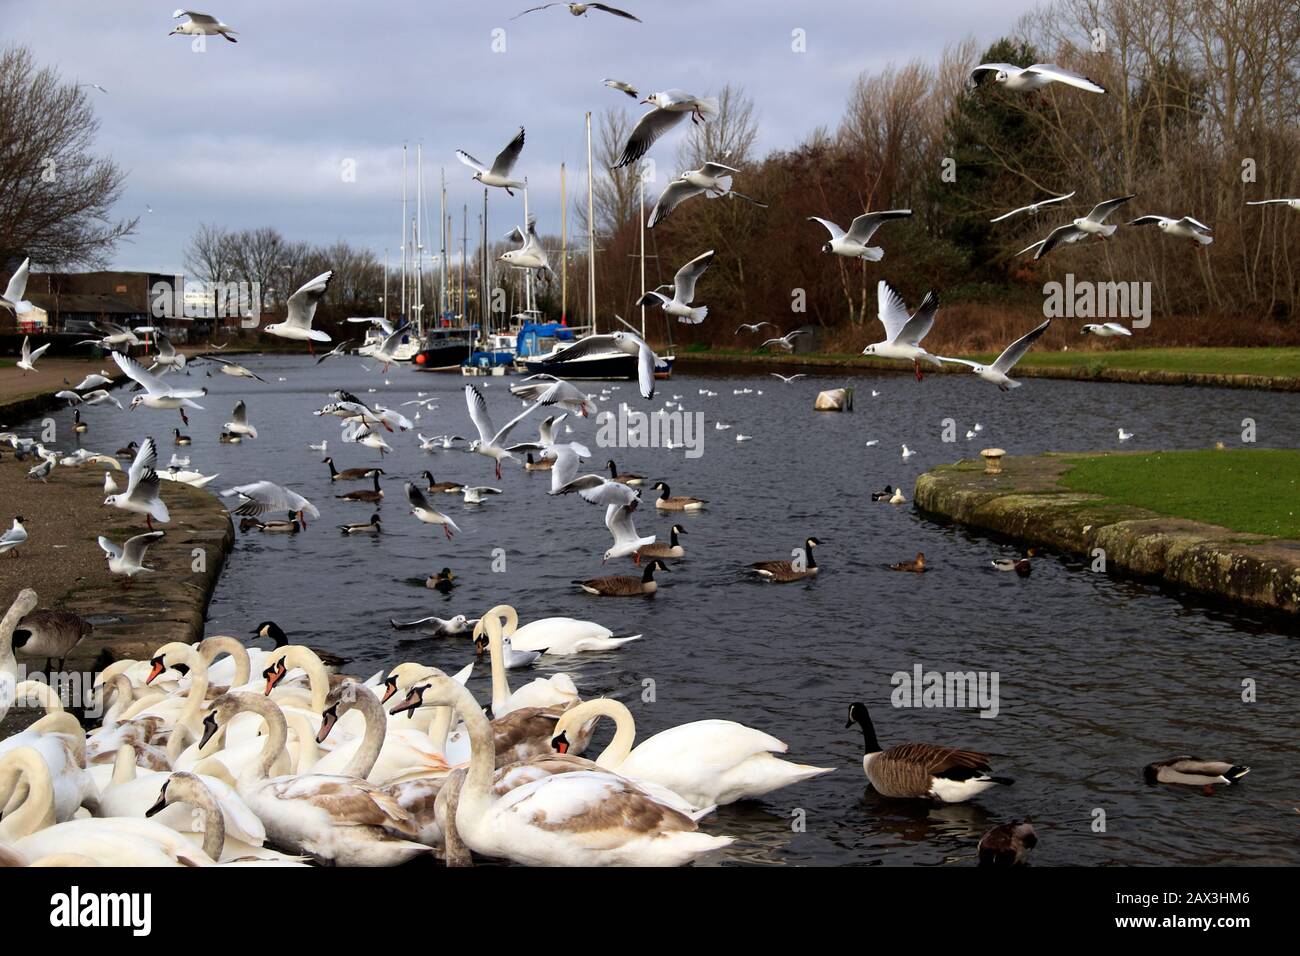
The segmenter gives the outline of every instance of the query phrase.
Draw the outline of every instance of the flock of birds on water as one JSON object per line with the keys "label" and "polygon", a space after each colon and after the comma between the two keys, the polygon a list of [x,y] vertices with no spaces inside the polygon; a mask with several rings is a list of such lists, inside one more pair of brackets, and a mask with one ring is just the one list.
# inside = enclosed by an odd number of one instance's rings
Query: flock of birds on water
{"label": "flock of birds on water", "polygon": [[[620,634],[597,622],[554,616],[521,624],[516,609],[503,603],[481,614],[391,623],[430,636],[468,639],[491,663],[491,702],[486,708],[464,687],[474,663],[454,675],[413,660],[366,677],[341,673],[346,660],[292,641],[274,621],[259,624],[255,635],[275,643],[269,651],[226,635],[162,645],[146,660],[116,660],[94,680],[103,720],[87,730],[47,682],[18,678],[16,652],[55,671],[94,627],[73,612],[38,610],[37,594],[24,588],[0,622],[0,718],[17,705],[44,708],[44,717],[0,741],[0,864],[73,866],[306,865],[391,866],[431,854],[451,865],[468,865],[476,857],[534,865],[684,865],[734,842],[699,825],[721,805],[756,799],[834,770],[786,760],[787,744],[767,732],[725,719],[693,720],[638,741],[632,713],[613,698],[583,699],[568,673],[511,687],[508,674],[541,658],[614,650],[642,635]],[[657,513],[706,513],[707,502],[606,462],[605,472],[583,472],[592,450],[569,436],[618,386],[592,394],[561,378],[537,374],[509,388],[522,408],[498,428],[478,386],[463,387],[473,437],[418,435],[422,451],[463,450],[489,459],[498,481],[505,461],[550,474],[549,496],[575,496],[602,509],[612,542],[601,561],[631,559],[639,573],[577,579],[580,590],[599,597],[644,597],[658,590],[655,576],[686,556],[687,526],[673,523],[667,543],[638,531],[634,521],[648,487]],[[162,491],[164,479],[202,487],[213,481],[179,453],[163,468],[152,436],[108,454],[52,449],[36,438],[0,433],[16,457],[35,461],[28,477],[47,483],[57,466],[105,465],[104,505],[144,519],[146,529],[120,543],[99,536],[109,570],[128,589],[171,519]],[[89,431],[81,408],[123,404],[110,390],[120,376],[132,382],[128,410],[176,411],[185,427],[208,390],[174,384],[200,360],[235,378],[264,381],[254,370],[213,354],[188,358],[159,329],[100,324],[92,343],[109,352],[118,373],[102,371],[56,393],[73,407],[77,442]],[[881,743],[866,703],[850,704],[846,724],[863,732],[863,770],[873,790],[889,799],[960,803],[1011,784],[982,753],[926,743]],[[914,311],[884,279],[878,283],[878,317],[886,336],[863,353],[920,365],[958,362],[1003,391],[1019,386],[1008,374],[1051,322],[1022,335],[990,365],[930,354],[920,344],[934,325],[939,297],[929,292]],[[302,534],[322,512],[278,475],[224,489],[242,532]],[[366,446],[383,457],[435,401],[418,393],[413,417],[340,389],[314,414],[339,418],[341,444]],[[717,101],[670,89],[643,98],[652,107],[633,128],[618,165],[632,164],[685,116],[700,124],[717,116]],[[479,506],[504,489],[436,480],[427,472],[403,485],[409,516],[452,539],[461,529],[438,502],[450,495]],[[370,520],[338,525],[342,536],[381,534],[382,466],[338,468],[324,441],[317,446],[341,501],[375,506]],[[1145,782],[1210,788],[1239,782],[1248,766],[1181,755],[1145,767]],[[326,271],[288,298],[286,319],[261,331],[309,347],[332,339],[312,323],[334,273]],[[970,74],[1020,93],[1057,83],[1104,95],[1100,85],[1056,65],[981,64]],[[710,162],[670,183],[649,217],[651,227],[692,196],[728,196],[767,205],[730,189],[734,168]],[[555,361],[618,351],[636,357],[640,395],[654,398],[658,357],[642,337],[620,330],[578,340]],[[814,216],[830,235],[823,252],[876,262],[885,254],[869,243],[882,224],[911,215],[907,209],[863,213],[846,230]],[[672,282],[642,299],[685,323],[703,323],[708,309],[694,304],[696,285],[713,259],[710,250],[683,266]],[[989,829],[976,848],[980,865],[1022,865],[1039,839],[1031,822],[1015,819]],[[1040,258],[1057,247],[1117,231],[1105,218],[1134,196],[1100,203],[1028,248]],[[807,581],[819,573],[812,536],[787,560],[754,561],[750,571],[773,584]],[[514,193],[523,129],[489,166],[458,150],[478,182]],[[1204,246],[1213,230],[1190,217],[1145,216],[1131,221]],[[235,39],[234,30],[211,15],[178,9],[174,34]],[[524,245],[506,260],[515,268],[549,269],[532,222],[512,233]],[[220,441],[235,444],[260,438],[249,404],[240,400],[221,429]],[[386,336],[369,354],[387,372],[406,329],[379,321]],[[519,15],[565,6],[576,17],[598,12],[640,22],[632,13],[599,3],[547,3]],[[0,306],[22,315],[28,263],[24,262],[0,299]],[[18,555],[28,536],[20,515],[0,540],[0,554]],[[613,722],[614,736],[595,758],[585,755],[601,717]],[[1031,551],[992,562],[999,571],[1029,575]],[[548,408],[535,439],[511,440],[516,427]],[[798,329],[764,340],[758,348],[793,351]],[[48,345],[32,350],[24,339],[18,370],[31,373]],[[1073,192],[1010,211],[994,222],[1069,200]],[[1099,337],[1132,335],[1118,322],[1084,328]],[[890,566],[900,572],[925,573],[925,554]],[[451,589],[456,577],[447,568],[429,578],[429,588]],[[871,499],[901,505],[903,492],[889,485]],[[635,86],[607,78],[604,85],[638,99]],[[772,323],[741,324],[735,334],[758,335]],[[149,366],[129,354],[147,336]],[[171,441],[182,449],[192,440],[176,426]],[[345,341],[315,361],[347,355]],[[1300,210],[1300,200],[1262,200]]]}

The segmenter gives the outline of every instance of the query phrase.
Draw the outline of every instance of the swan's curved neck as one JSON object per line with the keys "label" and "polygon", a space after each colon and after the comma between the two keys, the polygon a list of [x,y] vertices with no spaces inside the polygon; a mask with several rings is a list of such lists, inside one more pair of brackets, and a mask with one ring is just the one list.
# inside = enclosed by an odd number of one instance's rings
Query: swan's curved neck
{"label": "swan's curved neck", "polygon": [[[503,638],[513,634],[517,625],[517,615],[512,607],[500,605],[484,613],[479,626],[486,632],[488,639],[492,678],[492,709],[494,717],[504,716],[509,710],[508,702],[512,692],[508,684],[504,659]],[[502,621],[503,616],[505,620],[506,633],[504,635]]]}
{"label": "swan's curved neck", "polygon": [[279,706],[264,696],[248,693],[235,694],[239,701],[241,711],[249,711],[261,716],[267,727],[267,737],[257,760],[250,763],[244,770],[239,779],[241,789],[268,777],[274,764],[286,747],[287,739],[287,722]]}
{"label": "swan's curved neck", "polygon": [[629,709],[621,702],[608,698],[596,698],[579,704],[566,711],[557,727],[557,731],[562,728],[571,735],[579,732],[589,722],[602,717],[609,717],[614,720],[616,727],[615,733],[609,744],[594,761],[604,769],[616,769],[632,751],[635,740],[635,720]]}
{"label": "swan's curved neck", "polygon": [[49,684],[35,680],[25,680],[18,683],[15,688],[15,702],[32,701],[44,709],[47,714],[63,712],[64,708],[57,694]]}
{"label": "swan's curved neck", "polygon": [[28,587],[19,593],[0,621],[0,719],[2,719],[14,702],[12,694],[17,681],[17,662],[12,649],[12,635],[19,622],[37,606],[37,597],[34,591]]}
{"label": "swan's curved neck", "polygon": [[387,719],[382,707],[373,693],[367,688],[357,685],[352,701],[343,701],[339,706],[340,714],[352,709],[359,709],[364,718],[365,727],[362,739],[356,751],[343,770],[343,774],[365,779],[373,768],[380,754],[387,731]]}
{"label": "swan's curved neck", "polygon": [[302,774],[312,769],[322,756],[322,750],[316,742],[316,733],[305,713],[295,708],[291,708],[286,711],[282,710],[289,728],[293,733],[297,743],[296,760],[293,765],[293,772]]}
{"label": "swan's curved neck", "polygon": [[200,654],[209,666],[222,654],[229,654],[234,660],[235,673],[230,685],[233,689],[247,684],[251,675],[251,665],[247,649],[244,644],[234,637],[221,635],[204,639],[199,645]]}
{"label": "swan's curved neck", "polygon": [[19,747],[5,754],[0,760],[0,805],[6,805],[24,777],[27,785],[27,796],[0,821],[0,840],[10,842],[55,824],[53,783],[48,766],[36,750],[29,747]]}
{"label": "swan's curved neck", "polygon": [[428,730],[428,736],[430,743],[435,749],[437,753],[445,758],[447,738],[450,732],[455,716],[455,709],[449,706],[440,706],[435,709]]}
{"label": "swan's curved neck", "polygon": [[274,658],[282,661],[287,670],[301,668],[307,675],[311,692],[311,711],[318,714],[326,708],[329,691],[329,673],[317,654],[305,645],[287,645],[274,654]]}
{"label": "swan's curved neck", "polygon": [[458,821],[463,810],[471,816],[483,814],[495,799],[491,791],[495,771],[496,757],[494,734],[491,724],[470,692],[450,677],[435,678],[435,694],[431,703],[449,706],[461,715],[471,740],[470,763],[457,810]]}
{"label": "swan's curved neck", "polygon": [[190,774],[172,775],[167,786],[169,803],[181,802],[189,804],[199,811],[203,835],[203,851],[214,860],[220,860],[224,848],[225,838],[224,817],[213,795],[200,779]]}

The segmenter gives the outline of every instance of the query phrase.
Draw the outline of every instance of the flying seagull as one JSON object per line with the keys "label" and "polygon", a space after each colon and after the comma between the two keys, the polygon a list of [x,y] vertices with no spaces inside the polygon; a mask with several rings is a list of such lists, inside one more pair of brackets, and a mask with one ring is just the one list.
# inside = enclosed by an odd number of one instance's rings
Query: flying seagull
{"label": "flying seagull", "polygon": [[732,178],[729,174],[740,170],[714,162],[706,162],[699,168],[685,172],[665,188],[652,210],[646,228],[652,228],[667,217],[676,207],[686,200],[703,193],[711,199],[731,195],[764,208],[768,205],[731,189]]}
{"label": "flying seagull", "polygon": [[[208,389],[175,389],[168,386],[158,377],[147,371],[135,361],[117,352],[113,352],[112,357],[123,373],[143,387],[145,393],[135,395],[130,402],[130,409],[134,410],[141,405],[155,409],[178,410],[183,422],[189,425],[186,408],[200,410],[204,408],[191,400],[206,395]],[[93,404],[88,395],[84,397],[88,404]]]}
{"label": "flying seagull", "polygon": [[1212,228],[1189,216],[1178,219],[1157,215],[1146,215],[1130,221],[1128,225],[1133,226],[1155,224],[1167,235],[1177,238],[1189,240],[1195,244],[1206,245],[1213,243]]}
{"label": "flying seagull", "polygon": [[786,385],[800,378],[806,377],[806,373],[799,373],[789,376],[785,376],[778,373],[769,373],[772,377],[776,377],[782,380]]}
{"label": "flying seagull", "polygon": [[180,34],[185,35],[220,35],[231,43],[239,42],[231,34],[236,32],[229,26],[223,23],[217,18],[208,14],[181,9],[177,9],[173,14],[173,18],[177,19],[183,16],[189,18],[186,22],[172,29],[168,35]]}
{"label": "flying seagull", "polygon": [[619,160],[613,168],[620,168],[632,164],[642,157],[660,136],[679,122],[689,112],[693,123],[699,123],[717,116],[719,112],[718,100],[714,97],[700,98],[678,88],[649,94],[641,103],[653,105],[653,109],[642,116],[630,134]]}
{"label": "flying seagull", "polygon": [[224,423],[223,428],[226,433],[249,437],[254,439],[258,438],[258,432],[255,426],[248,423],[246,406],[245,401],[239,400],[234,407],[231,421]]}
{"label": "flying seagull", "polygon": [[1286,204],[1291,210],[1300,211],[1300,198],[1275,198],[1258,201],[1247,201],[1247,205],[1257,206],[1261,205],[1280,204]]}
{"label": "flying seagull", "polygon": [[615,90],[620,91],[636,100],[639,96],[639,91],[632,85],[616,79],[606,78],[601,82],[606,86]]}
{"label": "flying seagull", "polygon": [[564,0],[557,1],[527,9],[509,19],[517,19],[528,13],[543,10],[557,6],[567,6],[572,16],[585,16],[588,11],[593,9],[638,22],[642,22],[639,18],[626,11],[597,2],[564,2]]}
{"label": "flying seagull", "polygon": [[267,513],[295,511],[299,513],[299,519],[306,529],[305,514],[317,519],[321,518],[317,507],[304,497],[289,489],[268,481],[263,480],[227,489],[221,492],[222,497],[239,496],[241,500],[230,513],[243,516],[258,516]]}
{"label": "flying seagull", "polygon": [[149,436],[140,446],[128,471],[128,483],[125,492],[110,495],[104,499],[104,506],[111,506],[126,511],[145,515],[149,529],[153,530],[153,520],[166,523],[170,520],[169,511],[160,496],[161,481],[155,470],[157,459],[156,442]]}
{"label": "flying seagull", "polygon": [[513,188],[524,188],[525,183],[509,178],[522,150],[525,140],[525,129],[520,127],[516,136],[496,157],[490,168],[463,150],[456,150],[456,157],[465,165],[477,171],[472,178],[487,186],[503,187],[509,195],[513,196]]}
{"label": "flying seagull", "polygon": [[23,370],[24,374],[29,371],[35,371],[35,363],[44,352],[50,347],[50,342],[42,346],[33,351],[30,351],[28,337],[24,336],[23,342],[21,348],[21,354],[16,366]]}
{"label": "flying seagull", "polygon": [[512,267],[522,269],[535,269],[547,272],[552,272],[546,252],[537,235],[535,219],[530,216],[525,231],[516,226],[505,238],[522,243],[520,248],[505,252],[498,259]]}
{"label": "flying seagull", "polygon": [[232,361],[209,355],[203,358],[218,364],[221,372],[232,377],[250,378],[267,384],[265,379],[243,365]]}
{"label": "flying seagull", "polygon": [[764,321],[753,324],[743,324],[737,328],[735,334],[739,335],[742,331],[757,332],[766,327],[776,328],[775,324]]}
{"label": "flying seagull", "polygon": [[631,332],[619,330],[611,333],[587,336],[553,356],[551,362],[557,363],[595,354],[620,352],[638,357],[638,381],[641,394],[646,399],[653,398],[655,386],[655,370],[659,362],[653,351],[643,339]]}
{"label": "flying seagull", "polygon": [[1046,332],[1051,323],[1049,319],[1007,347],[990,367],[970,360],[942,357],[942,361],[967,365],[982,379],[996,385],[1003,392],[1020,386],[1020,382],[1009,379],[1008,374],[1039,337]]}
{"label": "flying seagull", "polygon": [[682,266],[675,275],[673,288],[675,293],[671,299],[658,291],[647,291],[637,302],[638,306],[652,305],[658,302],[665,314],[677,317],[678,321],[689,324],[701,324],[707,315],[708,309],[703,306],[693,308],[691,304],[694,298],[696,285],[699,279],[709,267],[714,256],[714,250],[709,250]]}
{"label": "flying seagull", "polygon": [[316,364],[319,365],[329,358],[336,356],[341,356],[345,354],[348,348],[352,344],[352,340],[346,340],[335,346],[331,351],[324,353],[316,359]]}
{"label": "flying seagull", "polygon": [[1039,260],[1059,245],[1076,242],[1088,235],[1096,235],[1102,238],[1107,238],[1115,232],[1117,226],[1105,224],[1104,220],[1119,207],[1133,198],[1133,194],[1105,201],[1096,205],[1086,216],[1078,218],[1053,230],[1047,237],[1021,251],[1018,256],[1038,246],[1034,259]]}
{"label": "flying seagull", "polygon": [[106,555],[109,571],[115,575],[125,576],[124,587],[128,586],[132,578],[140,572],[151,572],[156,569],[144,566],[143,562],[147,551],[151,544],[166,535],[164,531],[151,531],[130,538],[120,547],[107,537],[100,535],[97,540],[99,545]]}
{"label": "flying seagull", "polygon": [[771,346],[775,346],[787,352],[793,352],[794,346],[794,340],[798,335],[806,334],[807,330],[803,329],[795,329],[783,336],[767,340],[758,346],[759,350]]}
{"label": "flying seagull", "polygon": [[1112,322],[1101,324],[1087,324],[1082,327],[1082,334],[1091,334],[1099,337],[1132,336],[1132,332],[1120,323]]}
{"label": "flying seagull", "polygon": [[970,76],[972,84],[978,84],[984,73],[992,73],[994,81],[1009,90],[1024,92],[1037,90],[1054,82],[1058,82],[1094,93],[1106,93],[1105,89],[1086,77],[1052,64],[1037,64],[1024,68],[1005,63],[980,64],[972,70]]}
{"label": "flying seagull", "polygon": [[538,406],[535,402],[497,431],[488,414],[485,401],[480,391],[473,384],[466,384],[465,389],[465,396],[470,417],[480,436],[469,444],[469,451],[492,458],[495,462],[496,478],[501,479],[501,460],[515,457],[503,444],[510,431],[524,418],[534,411]]}
{"label": "flying seagull", "polygon": [[30,258],[26,258],[16,271],[12,275],[0,300],[0,307],[19,315],[26,313],[34,308],[32,304],[23,298],[28,280],[30,263]]}
{"label": "flying seagull", "polygon": [[310,352],[314,355],[313,342],[327,342],[332,340],[326,332],[311,328],[317,306],[325,294],[334,274],[333,270],[328,270],[305,283],[288,299],[286,320],[265,326],[263,331],[284,339],[308,342]]}
{"label": "flying seagull", "polygon": [[821,247],[823,253],[832,253],[851,258],[859,258],[874,262],[884,258],[884,249],[867,245],[883,222],[910,217],[913,212],[909,209],[901,209],[864,213],[853,220],[847,233],[832,222],[818,217],[809,217],[809,221],[816,221],[828,230],[831,239]]}
{"label": "flying seagull", "polygon": [[421,522],[441,525],[447,539],[451,539],[454,533],[461,530],[449,516],[432,507],[423,493],[416,485],[407,481],[404,486],[407,499],[411,506],[411,513]]}
{"label": "flying seagull", "polygon": [[904,300],[884,279],[878,282],[878,318],[885,330],[886,340],[866,346],[861,354],[912,361],[917,381],[921,380],[920,360],[941,368],[940,360],[920,347],[920,343],[932,328],[939,303],[937,295],[932,291],[927,293],[915,313],[909,317]]}
{"label": "flying seagull", "polygon": [[1023,212],[1032,214],[1036,214],[1041,208],[1051,204],[1067,200],[1076,194],[1074,190],[1070,193],[1065,195],[1056,196],[1034,203],[1014,209],[990,220],[991,223],[1002,221]]}

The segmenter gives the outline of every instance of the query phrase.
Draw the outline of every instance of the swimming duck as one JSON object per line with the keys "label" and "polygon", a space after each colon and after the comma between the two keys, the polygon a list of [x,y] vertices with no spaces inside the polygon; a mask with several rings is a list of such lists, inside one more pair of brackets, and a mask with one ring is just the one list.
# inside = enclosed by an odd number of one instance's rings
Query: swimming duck
{"label": "swimming duck", "polygon": [[660,497],[655,500],[656,509],[668,511],[692,511],[701,510],[708,501],[686,496],[672,496],[668,485],[661,481],[653,484],[653,489],[661,492]]}
{"label": "swimming duck", "polygon": [[882,491],[874,492],[871,493],[871,500],[874,502],[887,501],[895,494],[895,489],[890,485],[886,485]]}
{"label": "swimming duck", "polygon": [[380,516],[377,512],[371,515],[370,521],[365,523],[351,523],[338,526],[341,532],[346,535],[361,534],[376,534],[380,532]]}
{"label": "swimming duck", "polygon": [[911,560],[902,561],[889,565],[890,570],[915,573],[925,573],[927,570],[924,553],[918,552],[916,558]]}
{"label": "swimming duck", "polygon": [[656,542],[652,544],[642,546],[637,553],[638,558],[642,559],[649,558],[682,558],[684,554],[684,548],[679,541],[679,536],[687,533],[683,526],[674,524],[670,532],[670,543]]}
{"label": "swimming duck", "polygon": [[430,589],[434,589],[444,593],[448,592],[456,586],[456,581],[455,576],[449,568],[445,567],[435,575],[430,575],[425,582],[425,586]]}
{"label": "swimming duck", "polygon": [[658,585],[654,578],[655,571],[668,571],[666,564],[662,560],[655,558],[647,565],[641,577],[629,576],[607,576],[584,580],[576,580],[571,583],[578,584],[585,593],[602,596],[636,596],[656,593]]}
{"label": "swimming duck", "polygon": [[892,496],[887,501],[892,505],[898,505],[904,503],[906,499],[901,490],[901,488],[895,488]]}
{"label": "swimming duck", "polygon": [[223,443],[235,444],[243,442],[241,436],[228,432],[224,431],[219,434],[219,442]]}
{"label": "swimming duck", "polygon": [[1235,765],[1226,761],[1203,760],[1196,757],[1184,755],[1146,765],[1143,772],[1144,780],[1150,786],[1158,783],[1179,784],[1204,787],[1209,792],[1214,784],[1232,785],[1251,771],[1249,766]]}
{"label": "swimming duck", "polygon": [[751,569],[764,579],[781,583],[787,583],[815,576],[819,570],[813,552],[820,543],[816,537],[808,537],[804,543],[804,556],[803,567],[798,567],[793,560],[784,560],[757,562],[750,565]]}
{"label": "swimming duck", "polygon": [[264,532],[281,533],[296,533],[302,530],[302,511],[290,511],[286,520],[279,519],[265,522],[259,524],[259,530]]}
{"label": "swimming duck", "polygon": [[1027,821],[1014,821],[990,828],[981,838],[978,845],[978,866],[1004,867],[1024,865],[1031,850],[1037,845],[1038,839],[1032,824]]}
{"label": "swimming duck", "polygon": [[1030,558],[1036,555],[1035,549],[1029,548],[1023,558],[995,558],[991,563],[996,570],[1004,572],[1014,572],[1023,577],[1029,576],[1031,572]]}

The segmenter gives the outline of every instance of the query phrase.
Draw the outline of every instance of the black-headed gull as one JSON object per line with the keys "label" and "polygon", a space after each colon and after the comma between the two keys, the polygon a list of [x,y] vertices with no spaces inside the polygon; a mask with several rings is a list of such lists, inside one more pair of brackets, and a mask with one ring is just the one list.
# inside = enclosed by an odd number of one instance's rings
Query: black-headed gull
{"label": "black-headed gull", "polygon": [[34,350],[30,350],[28,337],[24,336],[21,348],[21,354],[16,366],[24,372],[35,371],[35,363],[44,352],[50,347],[50,342]]}
{"label": "black-headed gull", "polygon": [[657,291],[648,291],[635,303],[640,306],[659,304],[665,314],[676,317],[678,321],[688,324],[700,324],[708,314],[708,307],[692,307],[696,285],[699,279],[709,267],[715,254],[713,250],[709,250],[682,266],[675,275],[673,286],[674,294],[671,298]]}
{"label": "black-headed gull", "polygon": [[1086,335],[1090,334],[1099,337],[1132,336],[1132,332],[1121,324],[1114,322],[1108,322],[1103,324],[1087,324],[1082,327],[1081,334]]}
{"label": "black-headed gull", "polygon": [[987,63],[976,66],[971,72],[970,77],[972,84],[978,84],[984,73],[992,73],[994,82],[1009,90],[1024,92],[1037,90],[1052,83],[1057,82],[1095,93],[1106,93],[1105,89],[1088,78],[1053,64],[1036,64],[1023,68],[1008,63]]}
{"label": "black-headed gull", "polygon": [[318,304],[325,295],[334,274],[333,270],[328,270],[305,283],[288,298],[287,305],[287,315],[284,321],[264,326],[263,331],[281,338],[294,341],[306,341],[314,355],[312,342],[331,342],[331,337],[323,331],[312,328],[312,324]]}
{"label": "black-headed gull", "polygon": [[522,230],[517,226],[508,233],[506,239],[522,243],[520,248],[507,251],[497,258],[511,267],[522,269],[534,269],[548,272],[552,272],[546,252],[536,233],[536,226],[534,217],[529,217],[526,230]]}
{"label": "black-headed gull", "polygon": [[1045,333],[1051,323],[1051,319],[1047,319],[1043,323],[1008,346],[989,367],[971,360],[941,357],[941,361],[967,365],[979,377],[997,386],[1002,391],[1020,387],[1020,383],[1009,378],[1007,373],[1011,370],[1040,336]]}
{"label": "black-headed gull", "polygon": [[991,223],[1002,221],[1024,212],[1035,214],[1042,208],[1048,205],[1070,199],[1075,195],[1075,190],[1068,194],[1053,197],[1011,210],[990,220]]}
{"label": "black-headed gull", "polygon": [[1146,215],[1130,221],[1127,225],[1134,226],[1155,224],[1167,235],[1180,239],[1185,239],[1200,245],[1207,245],[1213,243],[1212,228],[1189,216],[1185,216],[1179,219],[1158,215]]}
{"label": "black-headed gull", "polygon": [[796,329],[780,337],[769,339],[759,345],[758,349],[763,349],[772,346],[779,348],[787,352],[793,352],[794,348],[794,340],[798,335],[807,334],[807,330],[803,329]]}
{"label": "black-headed gull", "polygon": [[817,217],[807,217],[812,221],[820,223],[830,233],[830,240],[822,246],[822,252],[835,254],[851,258],[859,258],[874,262],[883,259],[884,249],[867,245],[883,222],[910,217],[913,212],[909,209],[900,209],[864,213],[853,220],[847,233],[831,221]]}
{"label": "black-headed gull", "polygon": [[143,564],[147,550],[152,543],[165,536],[164,531],[152,531],[131,537],[120,547],[106,536],[99,536],[97,540],[99,545],[106,555],[109,571],[115,575],[120,575],[125,578],[124,587],[129,586],[132,578],[142,572],[151,572],[155,570]]}
{"label": "black-headed gull", "polygon": [[121,346],[137,346],[141,343],[133,330],[124,326],[102,320],[91,323],[92,328],[102,333],[102,337],[98,339],[81,340],[77,344],[95,344],[107,350],[113,350]]}
{"label": "black-headed gull", "polygon": [[1258,206],[1262,205],[1283,204],[1296,211],[1300,211],[1300,198],[1275,198],[1257,201],[1247,201],[1246,205]]}
{"label": "black-headed gull", "polygon": [[767,204],[731,189],[732,178],[730,174],[740,170],[714,162],[706,162],[700,168],[683,172],[680,177],[670,182],[661,194],[652,210],[647,223],[647,228],[651,228],[668,217],[671,212],[684,201],[702,193],[711,199],[731,195],[766,209]]}
{"label": "black-headed gull", "polygon": [[241,400],[234,407],[231,421],[223,424],[223,429],[229,434],[249,437],[255,439],[259,436],[255,426],[251,425],[248,421],[247,411],[245,402]]}
{"label": "black-headed gull", "polygon": [[406,482],[404,486],[407,499],[411,506],[411,514],[420,521],[426,523],[442,525],[446,539],[452,539],[454,531],[459,533],[460,529],[449,516],[432,507],[421,490],[410,482]]}
{"label": "black-headed gull", "polygon": [[517,19],[528,13],[544,10],[556,6],[566,6],[572,16],[585,16],[588,10],[596,10],[638,22],[642,22],[638,17],[626,11],[598,2],[568,2],[568,0],[556,0],[556,1],[529,8],[509,19]]}
{"label": "black-headed gull", "polygon": [[496,478],[501,479],[501,460],[514,458],[513,453],[504,446],[504,442],[509,433],[526,417],[539,407],[536,403],[531,404],[499,430],[495,429],[487,410],[486,403],[480,391],[473,384],[466,384],[465,389],[465,396],[470,417],[480,436],[469,444],[469,451],[494,459]]}
{"label": "black-headed gull", "polygon": [[735,334],[738,335],[743,331],[752,332],[758,332],[765,327],[777,328],[776,324],[769,322],[764,321],[754,324],[743,324],[737,328]]}
{"label": "black-headed gull", "polygon": [[308,525],[303,514],[309,514],[316,519],[320,519],[320,513],[316,506],[298,493],[269,481],[264,480],[233,487],[219,493],[224,497],[238,496],[242,499],[235,508],[231,510],[231,514],[243,516],[259,516],[266,513],[285,512],[298,512],[304,528]]}
{"label": "black-headed gull", "polygon": [[916,379],[921,380],[920,362],[924,361],[941,368],[940,360],[920,347],[920,343],[932,328],[939,304],[937,295],[932,291],[927,293],[917,310],[909,317],[905,303],[899,294],[883,279],[878,284],[878,318],[885,330],[886,340],[866,346],[861,354],[913,362]]}
{"label": "black-headed gull", "polygon": [[1104,220],[1120,206],[1134,198],[1134,194],[1108,200],[1098,204],[1085,216],[1077,218],[1066,224],[1056,228],[1044,239],[1020,251],[1017,256],[1037,247],[1039,251],[1034,255],[1035,260],[1041,259],[1059,245],[1076,242],[1089,235],[1095,235],[1106,239],[1116,231],[1117,226],[1106,224]]}
{"label": "black-headed gull", "polygon": [[[143,405],[152,409],[178,410],[184,423],[189,425],[186,408],[203,410],[203,406],[196,404],[192,399],[207,395],[207,389],[177,389],[166,385],[161,379],[144,369],[140,364],[118,352],[112,352],[112,357],[123,373],[143,387],[145,391],[133,397],[129,406],[132,411]],[[93,404],[89,394],[84,397],[87,404]]]}
{"label": "black-headed gull", "polygon": [[22,314],[30,311],[34,308],[32,304],[24,299],[29,273],[30,261],[28,257],[12,275],[0,300],[0,307],[16,314]]}
{"label": "black-headed gull", "polygon": [[503,187],[509,195],[513,196],[513,188],[524,188],[525,183],[509,178],[523,148],[525,140],[525,129],[520,127],[517,134],[507,146],[498,154],[490,167],[485,165],[463,150],[456,150],[456,156],[462,163],[476,171],[472,178],[487,186]]}
{"label": "black-headed gull", "polygon": [[230,26],[225,24],[215,17],[208,14],[178,8],[173,14],[173,19],[178,19],[183,16],[189,18],[186,22],[172,29],[168,35],[219,35],[230,42],[235,43],[239,42],[231,35],[237,32]]}
{"label": "black-headed gull", "polygon": [[642,116],[631,132],[620,157],[614,168],[619,168],[632,164],[642,157],[663,134],[682,120],[687,113],[691,114],[693,123],[702,122],[717,116],[720,110],[717,97],[701,98],[678,88],[649,94],[641,103],[653,105],[653,109]]}
{"label": "black-headed gull", "polygon": [[102,504],[126,511],[145,515],[150,531],[154,520],[165,523],[170,521],[169,511],[160,496],[161,481],[155,469],[157,462],[157,450],[155,441],[149,436],[140,446],[128,471],[128,483],[125,491],[107,496]]}
{"label": "black-headed gull", "polygon": [[17,548],[27,542],[29,536],[24,526],[22,516],[16,516],[10,529],[0,535],[0,554],[11,552],[17,557]]}
{"label": "black-headed gull", "polygon": [[620,80],[610,78],[606,78],[601,81],[605,86],[624,93],[634,99],[639,98],[639,91],[632,85]]}
{"label": "black-headed gull", "polygon": [[659,362],[653,351],[640,337],[631,332],[619,330],[611,333],[586,336],[562,351],[552,356],[552,362],[558,363],[593,354],[620,352],[638,357],[638,382],[641,395],[647,399],[653,398],[655,387],[655,370]]}

